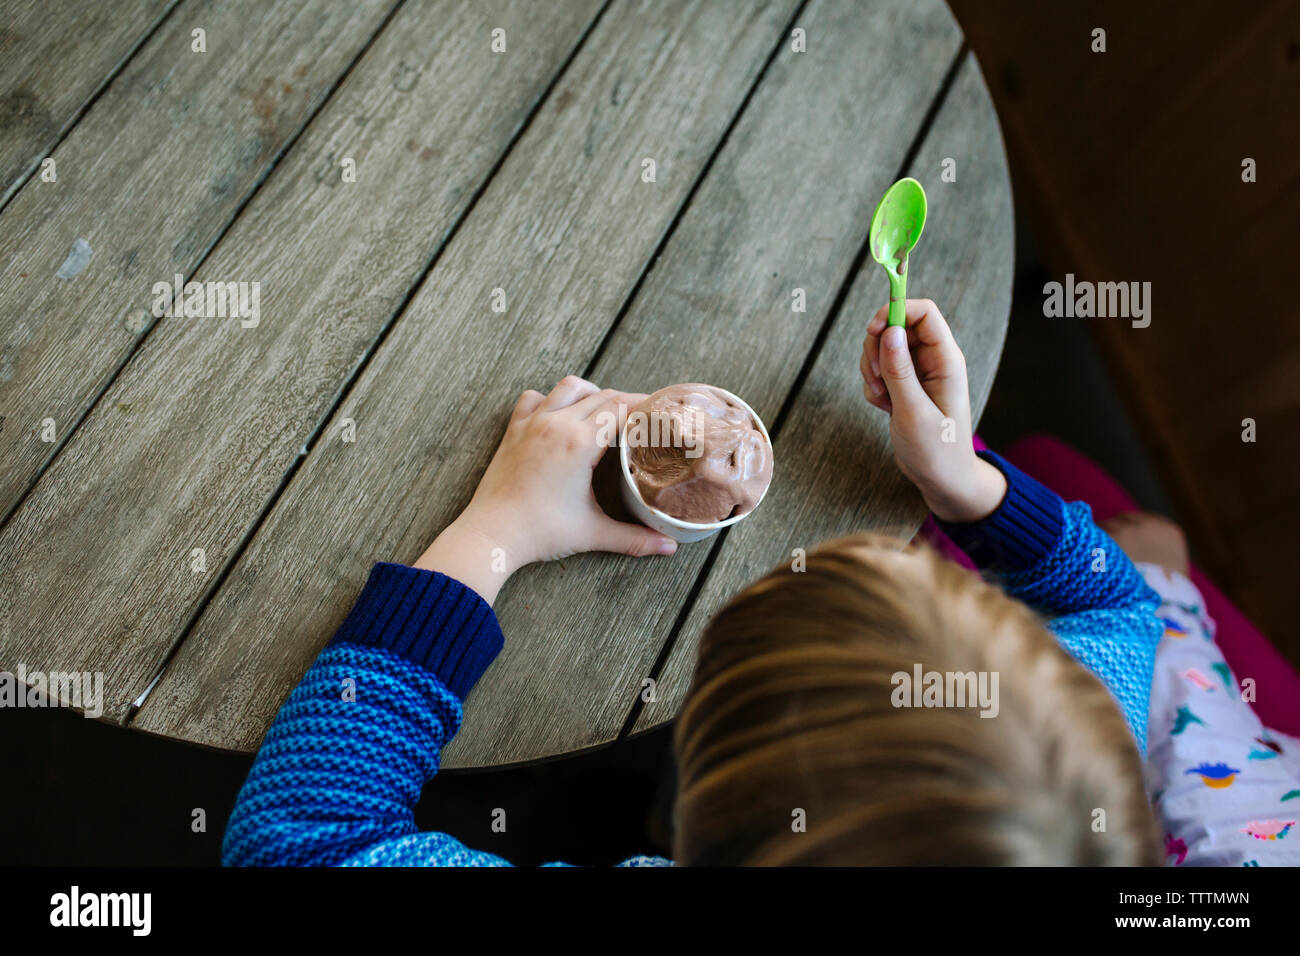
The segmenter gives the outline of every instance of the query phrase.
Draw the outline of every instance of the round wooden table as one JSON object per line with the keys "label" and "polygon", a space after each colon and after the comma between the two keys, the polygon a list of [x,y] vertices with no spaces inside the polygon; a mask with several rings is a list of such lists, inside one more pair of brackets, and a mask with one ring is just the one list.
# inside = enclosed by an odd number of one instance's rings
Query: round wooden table
{"label": "round wooden table", "polygon": [[[238,29],[243,70],[203,74],[167,46],[187,24],[167,22],[69,132],[55,155],[80,175],[61,195],[32,177],[0,215],[0,242],[18,261],[0,280],[0,310],[17,316],[22,348],[0,379],[0,407],[18,410],[0,436],[12,473],[1,487],[0,580],[0,666],[103,672],[105,721],[219,748],[255,750],[279,706],[345,616],[375,560],[412,561],[467,501],[519,393],[579,372],[600,385],[647,392],[678,381],[706,381],[740,394],[767,422],[777,455],[774,482],[761,508],[732,530],[661,560],[586,554],[519,572],[496,603],[507,646],[467,700],[464,726],[444,754],[444,768],[508,765],[595,747],[671,720],[689,687],[697,638],[708,616],[749,580],[830,536],[870,529],[911,536],[926,509],[891,461],[886,417],[863,401],[858,363],[867,320],[887,298],[887,281],[864,247],[876,199],[903,174],[923,182],[931,205],[924,237],[911,258],[909,293],[938,301],[966,354],[976,415],[991,388],[1009,312],[1013,258],[1012,200],[999,127],[976,63],[941,0],[876,5],[850,0],[639,4],[574,0],[539,11],[523,0],[455,7],[406,3],[354,63],[389,4],[304,2],[333,10],[329,27],[278,49],[280,5],[257,5],[260,29]],[[149,285],[179,273],[201,280],[260,282],[260,320],[122,321],[147,306]],[[75,234],[95,251],[75,277],[54,278]],[[57,443],[42,443],[39,422],[56,420]],[[494,53],[488,38],[504,28],[507,51]],[[172,191],[145,203],[158,182]]]}

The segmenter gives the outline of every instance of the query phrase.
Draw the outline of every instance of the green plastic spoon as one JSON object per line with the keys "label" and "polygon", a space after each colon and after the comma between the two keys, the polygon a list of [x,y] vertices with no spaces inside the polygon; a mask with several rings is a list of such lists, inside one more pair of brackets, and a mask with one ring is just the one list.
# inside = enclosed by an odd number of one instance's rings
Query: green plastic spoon
{"label": "green plastic spoon", "polygon": [[920,238],[926,220],[927,202],[925,193],[919,181],[909,177],[899,180],[888,189],[879,202],[872,217],[869,232],[869,243],[872,256],[886,270],[890,284],[890,295],[888,325],[906,325],[906,278],[909,254]]}

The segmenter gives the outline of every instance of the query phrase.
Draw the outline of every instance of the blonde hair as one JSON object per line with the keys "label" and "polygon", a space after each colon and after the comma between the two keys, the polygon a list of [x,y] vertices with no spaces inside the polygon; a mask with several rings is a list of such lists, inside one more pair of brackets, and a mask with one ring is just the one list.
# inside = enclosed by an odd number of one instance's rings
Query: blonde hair
{"label": "blonde hair", "polygon": [[[1140,755],[1117,706],[1099,681],[1067,655],[1029,608],[933,552],[879,536],[863,535],[830,543],[809,554],[805,571],[779,567],[741,593],[711,622],[701,640],[696,673],[675,732],[679,770],[674,857],[681,864],[1040,865],[1156,865],[1161,859],[1155,826],[1142,786]],[[918,665],[927,672],[997,675],[997,716],[985,719],[974,706],[899,706],[900,674],[913,675]]]}

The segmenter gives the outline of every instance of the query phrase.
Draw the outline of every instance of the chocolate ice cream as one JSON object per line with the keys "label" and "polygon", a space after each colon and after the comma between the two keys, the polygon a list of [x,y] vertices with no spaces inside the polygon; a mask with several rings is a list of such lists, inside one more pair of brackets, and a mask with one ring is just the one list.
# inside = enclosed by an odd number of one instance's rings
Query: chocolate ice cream
{"label": "chocolate ice cream", "polygon": [[629,414],[627,434],[629,470],[644,503],[679,520],[694,523],[710,523],[749,513],[756,506],[771,480],[773,467],[772,448],[750,412],[720,390],[708,385],[690,383],[670,386],[653,393]]}

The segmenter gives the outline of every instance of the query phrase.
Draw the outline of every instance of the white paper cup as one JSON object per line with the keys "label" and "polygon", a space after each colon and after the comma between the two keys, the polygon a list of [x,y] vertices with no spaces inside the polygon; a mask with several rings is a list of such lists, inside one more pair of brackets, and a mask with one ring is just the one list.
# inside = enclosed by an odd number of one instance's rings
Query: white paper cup
{"label": "white paper cup", "polygon": [[[720,521],[708,523],[694,523],[681,520],[647,504],[642,498],[629,467],[629,450],[626,433],[628,423],[625,423],[620,439],[620,468],[623,480],[621,486],[623,500],[634,517],[648,527],[681,543],[691,543],[711,537],[721,529],[736,524],[758,508],[766,494],[767,488],[749,512]],[[724,389],[711,386],[749,413],[770,449],[771,440],[763,421],[752,408],[736,395]]]}

